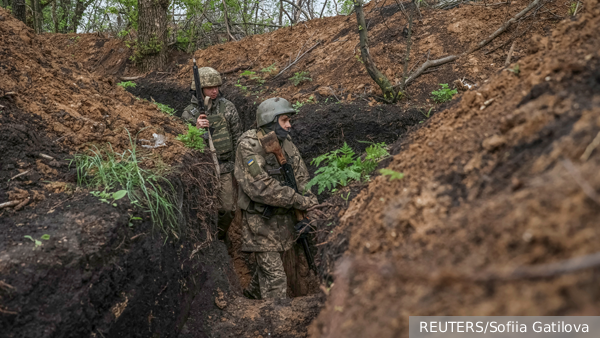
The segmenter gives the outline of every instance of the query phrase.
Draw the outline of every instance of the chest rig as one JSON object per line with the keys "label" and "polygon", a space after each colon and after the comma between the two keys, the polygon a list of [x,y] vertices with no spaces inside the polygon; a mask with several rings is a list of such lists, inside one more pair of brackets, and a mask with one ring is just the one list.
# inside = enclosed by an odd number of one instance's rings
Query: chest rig
{"label": "chest rig", "polygon": [[232,156],[233,146],[231,135],[227,121],[225,117],[225,102],[222,100],[218,100],[218,109],[211,109],[211,111],[216,111],[207,116],[207,118],[213,131],[211,135],[217,155],[221,161],[225,161],[230,160]]}

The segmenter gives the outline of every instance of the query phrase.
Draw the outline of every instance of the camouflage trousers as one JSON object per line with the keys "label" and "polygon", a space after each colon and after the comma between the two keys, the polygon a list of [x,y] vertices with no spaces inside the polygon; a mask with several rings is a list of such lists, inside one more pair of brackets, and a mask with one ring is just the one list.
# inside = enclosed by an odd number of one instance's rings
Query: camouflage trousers
{"label": "camouflage trousers", "polygon": [[234,218],[236,207],[235,192],[233,180],[233,172],[220,174],[220,188],[218,192],[218,198],[219,204],[218,213],[218,236],[220,239],[224,239],[231,223]]}
{"label": "camouflage trousers", "polygon": [[287,278],[284,270],[282,258],[283,252],[255,252],[255,255],[257,263],[257,268],[248,287],[243,293],[249,298],[257,299],[280,298],[287,298]]}

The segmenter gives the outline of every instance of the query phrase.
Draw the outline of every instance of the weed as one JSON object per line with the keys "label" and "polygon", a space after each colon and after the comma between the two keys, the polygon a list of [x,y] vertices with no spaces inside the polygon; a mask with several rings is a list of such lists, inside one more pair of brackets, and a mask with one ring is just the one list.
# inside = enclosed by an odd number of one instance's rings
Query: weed
{"label": "weed", "polygon": [[188,124],[188,134],[179,134],[176,139],[182,142],[189,148],[199,150],[203,152],[206,146],[206,144],[202,136],[202,135],[206,133],[206,129],[199,129],[192,125]]}
{"label": "weed", "polygon": [[[433,110],[433,106],[432,109],[431,107],[426,115],[422,110],[419,109],[419,111],[427,120],[431,115],[431,111]],[[425,121],[423,120],[418,123],[422,123]]]}
{"label": "weed", "polygon": [[[120,190],[118,191],[113,193],[109,193],[105,191],[99,192],[101,191],[91,191],[90,194],[94,195],[92,196],[98,197],[101,202],[105,203],[110,204],[115,207],[117,207],[116,201],[120,199],[121,199],[127,195],[127,190]],[[107,200],[112,199],[112,202]]]}
{"label": "weed", "polygon": [[514,64],[516,65],[512,68],[508,68],[508,70],[512,72],[516,75],[518,76],[520,73],[520,68],[519,64]]}
{"label": "weed", "polygon": [[136,83],[131,81],[127,81],[123,82],[117,83],[118,86],[120,86],[125,89],[128,88],[134,88],[136,87]]}
{"label": "weed", "polygon": [[308,99],[303,102],[299,100],[297,101],[292,105],[295,110],[298,111],[303,105],[308,104],[312,104],[316,103],[312,94]]}
{"label": "weed", "polygon": [[[71,160],[71,164],[76,163],[78,184],[94,188],[101,188],[104,192],[120,187],[125,190],[132,204],[141,208],[150,214],[153,224],[157,225],[166,235],[173,234],[176,238],[179,231],[179,218],[182,212],[176,207],[175,192],[173,186],[168,180],[164,178],[165,170],[160,166],[150,169],[142,169],[139,164],[146,159],[137,153],[135,140],[129,135],[131,149],[126,150],[122,153],[116,153],[110,144],[103,151],[95,147],[82,154],[78,154]],[[113,194],[113,199],[120,196]]]}
{"label": "weed", "polygon": [[358,61],[363,64],[364,64],[364,62],[361,57],[360,55],[355,55],[355,57],[357,60]]}
{"label": "weed", "polygon": [[240,74],[240,76],[244,76],[253,81],[260,86],[261,84],[262,86],[265,82],[265,80],[261,77],[257,75],[256,74],[256,73],[252,71],[247,70]]}
{"label": "weed", "polygon": [[72,37],[68,38],[72,40],[76,43],[80,40],[81,36],[74,36]]}
{"label": "weed", "polygon": [[578,1],[577,1],[575,2],[574,2],[569,5],[569,9],[568,12],[569,16],[573,16],[577,13],[576,12],[578,5]]}
{"label": "weed", "polygon": [[432,96],[432,97],[435,102],[440,103],[446,102],[451,100],[454,94],[457,94],[458,91],[456,89],[452,90],[449,88],[448,84],[440,84],[441,88],[440,90],[431,92]]}
{"label": "weed", "polygon": [[45,234],[40,237],[40,240],[35,239],[31,236],[30,235],[26,235],[23,237],[29,239],[34,242],[34,248],[38,248],[38,247],[42,246],[42,240],[48,240],[50,239],[50,235],[49,234]]}
{"label": "weed", "polygon": [[288,80],[291,80],[294,85],[294,86],[298,86],[301,83],[305,81],[312,81],[312,78],[308,75],[310,75],[308,71],[300,71],[302,72],[297,72]]}
{"label": "weed", "polygon": [[355,154],[354,150],[345,143],[341,148],[319,156],[311,161],[311,165],[320,166],[322,162],[326,165],[319,168],[315,173],[315,177],[306,185],[305,189],[308,190],[314,185],[318,185],[318,194],[320,194],[325,190],[334,191],[338,185],[345,186],[351,181],[359,181],[368,177],[368,174],[372,172],[377,166],[378,162],[389,155],[385,143],[372,143],[366,150],[366,154],[363,160]]}
{"label": "weed", "polygon": [[175,112],[175,109],[168,106],[168,105],[156,102],[155,103],[155,104],[159,110],[163,111],[162,112],[167,114],[173,116]]}
{"label": "weed", "polygon": [[235,86],[239,88],[245,93],[249,92],[248,91],[248,90],[247,86],[245,86],[241,84],[239,78],[236,85],[235,83]]}
{"label": "weed", "polygon": [[276,69],[276,63],[273,63],[273,64],[265,68],[261,69],[261,72],[269,74],[273,73]]}
{"label": "weed", "polygon": [[396,179],[402,179],[404,178],[404,174],[393,170],[384,168],[385,169],[380,169],[379,171],[382,176],[389,176],[389,181],[392,181]]}
{"label": "weed", "polygon": [[140,217],[135,217],[131,215],[130,216],[128,224],[129,227],[133,227],[134,225],[133,221],[142,220],[142,218]]}

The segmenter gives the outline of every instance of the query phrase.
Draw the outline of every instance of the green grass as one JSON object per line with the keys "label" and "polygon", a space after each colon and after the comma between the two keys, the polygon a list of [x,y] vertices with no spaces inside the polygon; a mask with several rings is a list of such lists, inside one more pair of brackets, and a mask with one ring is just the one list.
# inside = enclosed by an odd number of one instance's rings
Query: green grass
{"label": "green grass", "polygon": [[[175,190],[171,183],[164,176],[166,170],[160,167],[152,169],[142,169],[139,164],[146,158],[137,153],[135,140],[129,135],[131,149],[127,149],[122,153],[116,153],[109,143],[103,150],[95,147],[82,154],[77,154],[71,162],[75,164],[77,169],[78,185],[101,190],[106,193],[119,188],[125,191],[131,203],[140,208],[150,215],[154,225],[158,226],[163,233],[168,236],[172,233],[177,239],[180,229],[178,221],[182,212],[176,207]],[[115,194],[110,195],[113,199]]]}
{"label": "green grass", "polygon": [[131,81],[126,81],[124,82],[117,83],[117,85],[125,89],[128,88],[135,88],[137,84]]}
{"label": "green grass", "polygon": [[440,103],[446,102],[451,100],[454,94],[456,94],[459,92],[455,89],[451,90],[448,85],[449,84],[440,84],[441,88],[441,89],[432,92],[432,97],[435,102]]}

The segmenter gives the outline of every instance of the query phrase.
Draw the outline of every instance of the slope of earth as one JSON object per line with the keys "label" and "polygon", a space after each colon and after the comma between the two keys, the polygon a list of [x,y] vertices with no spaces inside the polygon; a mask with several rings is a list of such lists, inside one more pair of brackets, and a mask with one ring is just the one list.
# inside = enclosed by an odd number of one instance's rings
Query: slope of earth
{"label": "slope of earth", "polygon": [[[388,168],[405,174],[404,179],[391,181],[386,177],[378,177],[350,204],[329,242],[338,243],[340,236],[349,235],[348,250],[338,262],[335,279],[325,308],[309,329],[311,337],[408,337],[408,317],[416,315],[594,315],[600,314],[597,263],[590,269],[578,269],[578,263],[569,260],[600,251],[598,224],[600,217],[600,175],[600,48],[600,2],[589,0],[584,3],[586,10],[575,20],[561,21],[548,40],[540,41],[533,37],[528,43],[540,52],[519,60],[520,74],[504,71],[494,76],[481,88],[466,92],[456,106],[434,116],[424,126],[395,145],[398,152]],[[488,107],[482,103],[493,99]]]}
{"label": "slope of earth", "polygon": [[[369,77],[361,60],[355,15],[317,19],[302,23],[294,27],[283,28],[267,34],[250,36],[236,42],[212,46],[194,53],[200,65],[214,67],[226,75],[231,83],[246,87],[247,91],[263,99],[277,95],[295,101],[306,101],[312,96],[319,101],[327,96],[332,100],[359,100],[381,95],[381,91]],[[527,6],[528,1],[518,0],[503,6],[482,6],[483,4],[468,4],[446,11],[422,8],[422,18],[415,18],[410,60],[408,70],[413,69],[425,61],[428,55],[431,60],[454,54],[459,54],[490,35],[506,21]],[[512,42],[517,41],[513,61],[536,51],[524,42],[524,37],[534,35],[547,36],[550,30],[566,13],[565,7],[554,1],[546,1],[542,8],[513,26],[500,38],[480,51],[455,62],[441,66],[437,70],[419,77],[407,90],[411,98],[406,104],[425,105],[431,91],[438,89],[440,83],[451,83],[456,80],[465,78],[468,83],[481,85],[489,76],[502,68]],[[365,8],[366,18],[370,39],[370,52],[378,68],[394,83],[402,78],[407,39],[402,33],[407,24],[407,19],[396,2],[388,0],[370,2]],[[289,79],[296,72],[307,71],[311,79],[296,86]],[[181,83],[188,83],[191,79],[191,64],[181,68],[177,76]],[[246,69],[267,80],[265,84],[261,85],[241,74]],[[275,67],[270,73],[262,72],[269,66]],[[275,76],[288,66],[292,66],[280,75]],[[403,4],[409,8],[412,3],[408,2]]]}

